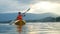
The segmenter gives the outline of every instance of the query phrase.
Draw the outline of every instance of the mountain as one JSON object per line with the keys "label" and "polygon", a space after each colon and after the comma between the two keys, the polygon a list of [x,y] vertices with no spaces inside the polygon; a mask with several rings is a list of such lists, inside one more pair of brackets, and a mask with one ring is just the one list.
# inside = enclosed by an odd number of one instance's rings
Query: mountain
{"label": "mountain", "polygon": [[60,16],[58,17],[56,17],[56,22],[60,22]]}
{"label": "mountain", "polygon": [[48,17],[41,19],[40,22],[56,22],[56,18],[52,17]]}
{"label": "mountain", "polygon": [[[27,13],[25,17],[22,18],[27,21],[28,20],[47,20],[51,18],[52,20],[52,18],[56,18],[57,16],[57,15],[50,13],[38,14]],[[14,20],[17,16],[19,14],[15,13],[4,13],[0,14],[0,21],[5,21]],[[49,17],[48,19],[46,18]]]}
{"label": "mountain", "polygon": [[47,17],[51,17],[54,18],[59,17],[57,15],[50,13],[38,14],[34,14],[28,13],[30,14],[25,14],[27,15],[23,18],[26,20],[38,20],[43,19]]}
{"label": "mountain", "polygon": [[17,13],[3,13],[1,14],[0,15],[0,21],[5,21],[12,20],[17,17]]}

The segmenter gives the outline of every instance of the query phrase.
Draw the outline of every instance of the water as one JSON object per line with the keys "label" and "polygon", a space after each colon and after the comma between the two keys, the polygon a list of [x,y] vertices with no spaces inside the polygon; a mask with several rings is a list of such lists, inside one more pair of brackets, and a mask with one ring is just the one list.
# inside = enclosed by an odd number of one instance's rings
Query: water
{"label": "water", "polygon": [[[24,25],[22,29],[22,34],[60,34],[60,23],[58,22],[48,22],[50,23],[46,22],[48,23],[35,22],[28,22],[30,23],[26,23],[25,27]],[[4,24],[0,24],[0,34],[18,34],[17,30],[15,25]]]}

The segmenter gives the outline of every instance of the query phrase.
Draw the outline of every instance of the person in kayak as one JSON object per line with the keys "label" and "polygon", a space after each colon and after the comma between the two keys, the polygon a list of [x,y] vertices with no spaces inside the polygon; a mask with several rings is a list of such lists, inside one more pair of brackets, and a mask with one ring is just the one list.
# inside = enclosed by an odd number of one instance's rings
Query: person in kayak
{"label": "person in kayak", "polygon": [[25,25],[25,21],[23,21],[23,16],[25,16],[24,12],[23,14],[20,12],[18,12],[18,14],[15,25],[17,25],[18,32],[20,33],[22,30],[23,25]]}
{"label": "person in kayak", "polygon": [[23,21],[23,18],[25,15],[30,9],[29,7],[29,9],[24,12],[25,13],[18,12],[18,14],[17,18],[16,18],[9,23],[10,25],[14,24],[17,25],[17,29],[19,33],[20,34],[21,34],[22,30],[22,28],[26,23],[24,19]]}

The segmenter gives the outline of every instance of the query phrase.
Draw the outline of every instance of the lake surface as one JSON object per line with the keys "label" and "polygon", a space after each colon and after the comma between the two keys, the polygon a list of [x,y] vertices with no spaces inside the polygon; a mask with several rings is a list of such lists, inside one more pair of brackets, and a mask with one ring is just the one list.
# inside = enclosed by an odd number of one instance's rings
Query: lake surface
{"label": "lake surface", "polygon": [[[22,34],[60,34],[60,22],[46,22],[48,23],[44,22],[46,23],[38,22],[28,22],[30,23],[26,23],[25,27],[24,25],[22,29]],[[4,24],[0,24],[0,34],[18,34],[17,30],[15,25]]]}

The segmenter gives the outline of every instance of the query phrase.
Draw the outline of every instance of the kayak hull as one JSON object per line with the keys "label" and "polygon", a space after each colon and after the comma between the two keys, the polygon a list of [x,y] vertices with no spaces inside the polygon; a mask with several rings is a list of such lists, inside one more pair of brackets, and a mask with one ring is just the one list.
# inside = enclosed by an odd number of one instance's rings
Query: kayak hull
{"label": "kayak hull", "polygon": [[26,24],[25,20],[20,20],[16,22],[15,25],[22,26]]}

